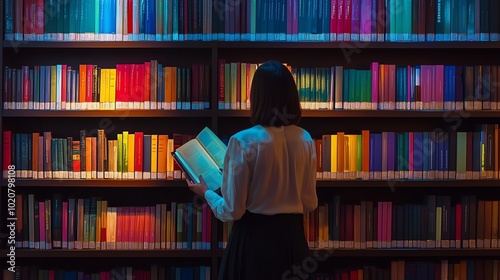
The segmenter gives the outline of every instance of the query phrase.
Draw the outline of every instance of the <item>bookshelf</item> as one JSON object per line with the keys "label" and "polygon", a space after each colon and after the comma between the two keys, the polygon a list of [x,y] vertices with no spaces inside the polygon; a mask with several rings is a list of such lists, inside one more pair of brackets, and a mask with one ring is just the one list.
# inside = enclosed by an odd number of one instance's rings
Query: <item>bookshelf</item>
{"label": "bookshelf", "polygon": [[[1,84],[4,89],[6,67],[18,69],[46,65],[71,65],[75,71],[81,64],[96,65],[101,68],[114,68],[118,64],[142,64],[155,60],[164,67],[170,66],[189,69],[195,64],[206,65],[209,70],[205,91],[210,95],[202,101],[210,106],[199,110],[129,108],[118,110],[106,110],[6,109],[3,105],[15,96],[2,94],[0,126],[5,131],[28,134],[49,131],[54,138],[78,137],[81,130],[89,131],[89,137],[96,136],[100,128],[113,140],[125,131],[135,133],[172,135],[176,133],[194,135],[207,125],[224,139],[240,130],[250,126],[248,109],[221,109],[220,62],[256,64],[269,59],[275,59],[287,63],[294,69],[315,69],[342,66],[344,70],[372,70],[372,63],[409,66],[438,65],[493,66],[500,65],[500,41],[466,41],[344,41],[228,41],[211,38],[205,40],[155,41],[25,41],[5,40],[4,19],[0,23]],[[453,129],[464,132],[474,132],[477,124],[500,124],[500,106],[496,109],[426,109],[418,110],[396,109],[304,109],[301,124],[316,139],[341,132],[358,136],[364,129],[374,133],[392,132],[399,133],[429,132]],[[403,178],[377,179],[318,178],[317,189],[321,206],[333,204],[334,196],[339,196],[342,204],[356,206],[365,201],[391,201],[395,207],[416,204],[426,206],[426,196],[450,197],[452,206],[460,205],[462,197],[477,196],[477,201],[500,201],[500,175],[474,179],[407,178]],[[15,182],[16,194],[34,195],[35,199],[52,199],[54,194],[73,197],[98,197],[118,207],[149,206],[164,203],[188,203],[197,201],[182,179],[128,179],[104,178],[82,179],[60,178],[55,179],[43,178],[35,179],[18,177]],[[49,262],[56,260],[66,267],[78,263],[76,269],[90,267],[94,258],[128,266],[134,261],[147,262],[166,262],[173,266],[180,265],[205,266],[210,268],[211,279],[216,279],[223,243],[231,226],[221,224],[212,217],[209,227],[203,229],[210,232],[209,249],[114,249],[104,250],[82,249],[55,249],[43,250],[20,248],[16,250],[16,261],[20,264],[32,264],[39,259]],[[394,261],[449,260],[453,262],[477,258],[499,262],[500,248],[491,242],[489,248],[408,248],[404,246],[387,246],[383,248],[335,248],[323,265],[337,268],[350,267],[361,259],[364,264],[389,269]],[[315,227],[310,233],[311,253],[327,254],[330,250],[314,245],[314,235],[320,235]],[[500,75],[489,84],[494,93],[492,101],[500,102]],[[2,204],[8,194],[8,182],[4,175],[0,183],[0,197]],[[7,209],[3,206],[0,215],[0,233],[5,233]],[[2,237],[0,253],[4,256],[8,254],[6,240]],[[0,14],[4,15],[5,1],[0,2]],[[281,3],[285,1],[263,0],[267,3]],[[0,149],[0,158],[4,158],[5,149]],[[499,174],[497,157],[494,171]],[[342,106],[352,105],[344,99]],[[411,102],[421,102],[412,97]],[[437,82],[429,78],[428,83]]]}

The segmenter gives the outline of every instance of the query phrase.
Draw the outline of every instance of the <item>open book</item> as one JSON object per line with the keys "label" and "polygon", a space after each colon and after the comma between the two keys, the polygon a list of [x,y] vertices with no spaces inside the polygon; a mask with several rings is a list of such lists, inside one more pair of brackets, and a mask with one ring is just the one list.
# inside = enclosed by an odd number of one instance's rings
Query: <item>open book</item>
{"label": "open book", "polygon": [[227,150],[227,146],[206,126],[195,138],[187,142],[181,146],[172,153],[173,157],[189,180],[195,183],[200,183],[199,175],[202,175],[209,189],[216,192],[222,185],[222,174],[224,159]]}

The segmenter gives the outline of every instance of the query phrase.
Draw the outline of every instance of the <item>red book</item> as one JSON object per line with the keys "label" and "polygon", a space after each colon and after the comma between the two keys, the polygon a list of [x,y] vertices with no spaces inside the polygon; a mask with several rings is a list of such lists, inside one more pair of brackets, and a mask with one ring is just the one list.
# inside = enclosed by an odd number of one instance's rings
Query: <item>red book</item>
{"label": "red book", "polygon": [[136,94],[137,89],[136,89],[137,69],[137,65],[135,64],[129,64],[129,70],[128,68],[129,73],[128,78],[129,76],[129,81],[128,92],[129,90],[128,99],[128,108],[131,109],[135,107],[135,104],[139,104],[139,99],[136,99],[137,93]]}
{"label": "red book", "polygon": [[[338,9],[338,0],[330,0],[331,2],[330,21],[330,40],[332,41],[336,41],[337,39],[337,33],[338,29],[337,29]],[[299,0],[295,0],[293,1],[297,1]]]}
{"label": "red book", "polygon": [[143,132],[135,132],[134,137],[135,135],[135,141],[134,139],[135,144],[135,148],[134,157],[135,163],[134,167],[135,173],[135,178],[138,179],[142,179],[143,167],[143,158],[144,160],[143,152],[144,154],[143,147],[144,136]]}
{"label": "red book", "polygon": [[149,234],[149,249],[155,249],[155,242],[156,236],[155,232],[156,212],[156,207],[154,206],[150,206],[150,216],[149,220],[150,224],[149,229],[150,233]]}
{"label": "red book", "polygon": [[120,88],[120,96],[122,103],[122,108],[129,108],[129,102],[134,100],[130,100],[130,90],[131,92],[130,86],[130,82],[131,76],[130,72],[131,66],[130,64],[125,64],[121,66],[122,72],[122,78]]}
{"label": "red book", "polygon": [[149,249],[150,231],[150,207],[142,207],[142,214],[144,222],[143,228],[142,229],[143,235],[142,242],[138,245],[140,245],[140,249]]}
{"label": "red book", "polygon": [[[64,110],[66,109],[66,93],[67,89],[66,85],[67,79],[67,65],[63,64],[62,66],[61,81],[61,109]],[[71,70],[71,67],[68,69]]]}
{"label": "red book", "polygon": [[44,10],[44,0],[35,0],[35,6],[34,11],[35,9],[34,18],[34,30],[32,30],[32,34],[33,33],[39,38],[37,39],[42,39],[41,37],[43,36],[44,32],[45,21],[44,16],[45,15]]}
{"label": "red book", "polygon": [[143,105],[146,100],[145,97],[145,65],[143,64],[138,64],[136,67],[136,77],[135,81],[136,91],[135,101],[138,101],[139,103],[140,108],[143,108]]}
{"label": "red book", "polygon": [[[29,35],[33,33],[32,24],[34,21],[32,17],[33,16],[31,12],[33,3],[34,0],[24,0],[24,11],[23,24],[24,40],[26,41],[30,40],[30,36]],[[23,5],[21,0],[19,0],[15,2],[21,2],[21,6]]]}
{"label": "red book", "polygon": [[124,65],[122,64],[117,64],[116,67],[116,79],[115,98],[115,109],[119,109],[123,108],[122,99],[122,94],[123,84],[122,86],[123,80],[123,71]]}
{"label": "red book", "polygon": [[87,109],[92,109],[94,108],[92,104],[93,100],[93,94],[92,96],[93,90],[93,65],[89,64],[87,65],[86,66],[86,90],[85,94],[86,98],[85,100],[87,103]]}
{"label": "red book", "polygon": [[337,10],[337,40],[341,41],[345,40],[344,35],[344,27],[345,23],[344,16],[345,18],[344,12],[345,14],[344,7],[344,2],[349,1],[347,0],[337,0],[338,7]]}
{"label": "red book", "polygon": [[8,176],[9,165],[11,165],[12,161],[12,153],[11,149],[12,145],[11,143],[12,133],[11,131],[3,131],[3,168],[4,178],[7,178]]}
{"label": "red book", "polygon": [[219,62],[219,88],[218,103],[219,109],[224,109],[225,93],[225,61],[224,59],[220,59]]}
{"label": "red book", "polygon": [[28,108],[28,104],[30,95],[30,87],[29,72],[29,68],[28,66],[24,66],[22,67],[23,71],[23,85],[22,92],[23,96],[22,105],[26,110]]}
{"label": "red book", "polygon": [[353,0],[344,0],[344,40],[346,41],[350,41],[351,39],[351,33],[352,15],[352,9],[353,5],[352,4]]}
{"label": "red book", "polygon": [[[129,30],[125,33],[129,34],[133,34],[133,20],[134,16],[133,15],[133,5],[134,1],[128,1],[128,10],[127,15],[128,13],[127,30]],[[129,38],[129,40],[132,40],[132,38]]]}
{"label": "red book", "polygon": [[[144,105],[144,109],[150,109],[151,93],[151,74],[152,76],[151,67],[151,62],[145,62],[143,66],[142,64],[140,69],[144,69],[144,79],[140,79],[144,81],[143,86],[143,95],[144,95],[143,99]],[[138,77],[142,77],[141,73],[138,73],[141,75]]]}

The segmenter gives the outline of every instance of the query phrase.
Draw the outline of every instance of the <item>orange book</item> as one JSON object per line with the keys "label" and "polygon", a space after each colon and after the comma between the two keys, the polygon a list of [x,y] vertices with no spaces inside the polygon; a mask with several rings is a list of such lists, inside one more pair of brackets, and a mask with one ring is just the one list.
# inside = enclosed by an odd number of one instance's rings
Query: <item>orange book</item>
{"label": "orange book", "polygon": [[92,163],[92,142],[91,137],[86,137],[85,140],[85,147],[86,145],[85,154],[85,158],[86,168],[86,177],[87,179],[91,179]]}
{"label": "orange book", "polygon": [[177,95],[176,96],[178,84],[177,77],[177,67],[171,67],[171,92],[170,90],[171,98],[171,109],[182,109],[180,108],[176,108],[177,98],[176,99]]}
{"label": "orange book", "polygon": [[158,173],[157,178],[160,179],[166,179],[167,177],[167,165],[168,143],[168,135],[158,135],[157,154],[157,171]]}
{"label": "orange book", "polygon": [[91,141],[91,148],[92,146],[91,153],[91,159],[92,157],[91,166],[91,173],[92,179],[96,179],[97,177],[97,163],[98,159],[97,152],[98,148],[97,143],[97,137],[90,137]]}
{"label": "orange book", "polygon": [[87,68],[85,64],[81,64],[83,65],[79,65],[79,80],[80,78],[79,85],[79,92],[78,99],[79,103],[77,105],[77,109],[87,109],[86,96],[86,69]]}
{"label": "orange book", "polygon": [[172,98],[171,93],[172,88],[171,86],[172,80],[170,67],[164,67],[164,101],[165,99],[163,106],[162,104],[163,109],[169,110],[171,107]]}

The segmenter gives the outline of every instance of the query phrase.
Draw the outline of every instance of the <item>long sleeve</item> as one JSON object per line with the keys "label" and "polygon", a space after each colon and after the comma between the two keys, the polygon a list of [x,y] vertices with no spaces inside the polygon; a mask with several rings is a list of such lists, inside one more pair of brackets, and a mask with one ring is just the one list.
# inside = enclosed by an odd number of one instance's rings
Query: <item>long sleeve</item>
{"label": "long sleeve", "polygon": [[215,216],[220,220],[224,222],[241,219],[246,210],[246,204],[250,179],[250,171],[246,160],[245,153],[241,146],[241,144],[238,140],[231,138],[228,143],[228,147],[224,161],[223,180],[221,191],[222,197],[216,193],[209,190],[205,192],[205,197]]}
{"label": "long sleeve", "polygon": [[302,201],[304,210],[304,214],[310,212],[317,208],[318,204],[318,200],[316,190],[316,179],[317,159],[316,150],[314,144],[311,144],[310,148],[311,152],[311,156],[310,159],[304,159],[308,164],[309,169],[306,169],[306,173],[304,179],[305,183],[302,190]]}

